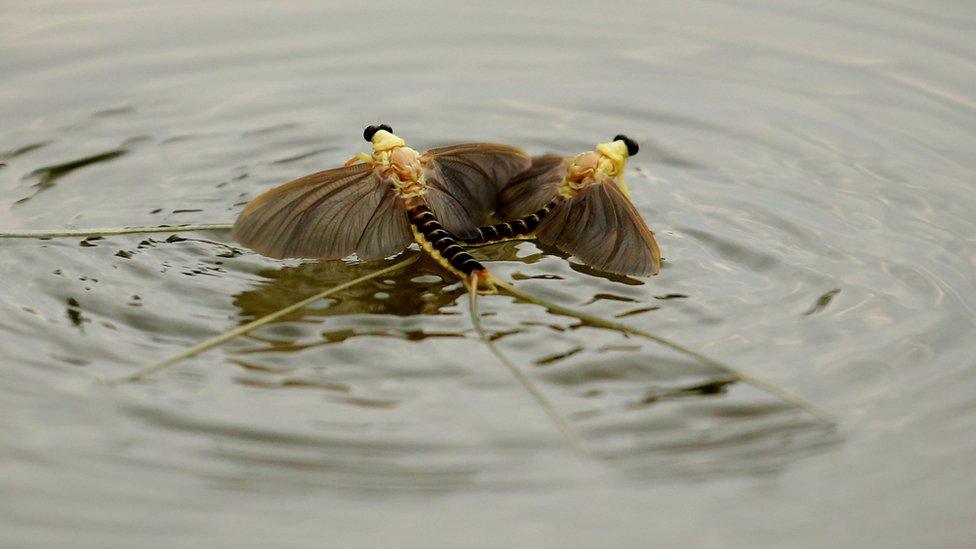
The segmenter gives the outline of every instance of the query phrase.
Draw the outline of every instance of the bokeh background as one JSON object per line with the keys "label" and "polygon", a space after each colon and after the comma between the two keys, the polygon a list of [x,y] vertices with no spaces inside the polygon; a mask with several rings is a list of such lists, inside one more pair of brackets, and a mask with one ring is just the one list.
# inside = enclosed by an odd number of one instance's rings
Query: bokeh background
{"label": "bokeh background", "polygon": [[581,432],[593,458],[577,461],[547,419],[472,335],[461,288],[428,264],[370,283],[139,383],[110,389],[94,380],[129,372],[229,328],[368,271],[376,265],[276,263],[236,248],[220,233],[0,242],[0,544],[7,546],[530,546],[869,547],[968,546],[976,533],[976,370],[976,159],[976,11],[968,1],[655,1],[651,2],[0,2],[0,230],[230,222],[248,199],[276,184],[338,163],[366,148],[359,135],[366,124],[387,122],[417,149],[466,140],[502,141],[539,153],[575,154],[622,132],[641,141],[641,153],[629,162],[628,182],[668,261],[652,279],[607,278],[526,242],[481,251],[496,273],[539,295],[669,337],[813,401],[836,419],[827,428],[785,401],[644,342],[593,328],[499,296],[483,299],[486,327]]}

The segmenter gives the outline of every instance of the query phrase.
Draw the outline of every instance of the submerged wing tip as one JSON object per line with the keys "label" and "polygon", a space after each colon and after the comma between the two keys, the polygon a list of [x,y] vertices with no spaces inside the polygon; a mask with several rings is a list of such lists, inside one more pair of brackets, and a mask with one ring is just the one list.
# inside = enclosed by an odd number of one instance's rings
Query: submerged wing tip
{"label": "submerged wing tip", "polygon": [[233,224],[230,235],[232,240],[246,247],[250,247],[250,240],[246,226],[243,220],[244,217],[242,213]]}
{"label": "submerged wing tip", "polygon": [[256,253],[263,256],[278,260],[285,259],[285,254],[281,253],[282,251],[271,248],[266,246],[246,235],[236,232],[236,230],[232,230],[231,237],[236,243]]}
{"label": "submerged wing tip", "polygon": [[652,263],[651,265],[644,267],[637,267],[616,269],[607,267],[608,268],[600,269],[611,274],[615,274],[625,276],[635,276],[644,277],[657,276],[660,271],[660,265],[656,263]]}

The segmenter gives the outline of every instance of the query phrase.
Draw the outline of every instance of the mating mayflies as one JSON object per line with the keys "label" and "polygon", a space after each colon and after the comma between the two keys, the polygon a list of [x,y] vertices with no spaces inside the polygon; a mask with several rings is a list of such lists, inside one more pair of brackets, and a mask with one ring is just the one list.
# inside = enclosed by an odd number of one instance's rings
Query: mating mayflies
{"label": "mating mayflies", "polygon": [[381,259],[400,252],[415,241],[442,266],[461,279],[490,286],[487,270],[458,244],[454,236],[471,237],[494,209],[500,187],[530,166],[530,158],[519,149],[501,144],[477,143],[448,146],[420,153],[410,148],[385,125],[367,127],[363,137],[374,146],[372,154],[361,153],[341,167],[308,175],[268,191],[251,201],[238,217],[233,230],[234,240],[264,255],[275,258],[341,259],[354,253],[362,260]]}
{"label": "mating mayflies", "polygon": [[[828,426],[834,425],[830,415],[789,392],[738,371],[668,339],[535,297],[491,276],[483,266],[461,250],[448,229],[472,245],[526,237],[559,247],[597,268],[617,273],[652,274],[659,270],[660,254],[652,234],[632,204],[623,177],[624,161],[638,152],[637,144],[622,135],[572,159],[549,155],[530,160],[520,150],[503,145],[483,144],[460,145],[416,153],[384,126],[367,128],[363,136],[374,145],[374,153],[357,155],[345,167],[309,175],[267,192],[248,204],[233,227],[236,240],[270,257],[339,259],[355,253],[365,260],[393,256],[415,240],[455,275],[474,274],[474,280],[465,278],[471,294],[472,320],[482,340],[549,414],[576,449],[582,452],[579,436],[520,370],[505,357],[481,328],[475,309],[477,283],[484,281],[517,298],[600,327],[645,338],[730,374],[732,379],[749,383],[808,411]],[[314,302],[411,264],[415,258],[408,259],[336,286],[195,345],[110,383],[135,381],[282,318]],[[43,238],[230,229],[231,225],[196,225],[179,227],[121,227],[80,230],[36,230],[0,232],[0,238]],[[477,228],[492,210],[514,221]],[[498,187],[524,170],[499,193]]]}
{"label": "mating mayflies", "polygon": [[598,144],[595,149],[570,158],[554,155],[547,155],[533,158],[531,167],[508,184],[500,193],[498,214],[509,221],[479,228],[473,237],[461,236],[462,243],[476,245],[521,238],[535,238],[541,243],[574,255],[591,267],[610,273],[629,275],[653,275],[660,270],[660,250],[654,236],[631,201],[629,191],[624,181],[624,169],[627,158],[638,153],[639,146],[627,136],[617,135],[612,142]]}

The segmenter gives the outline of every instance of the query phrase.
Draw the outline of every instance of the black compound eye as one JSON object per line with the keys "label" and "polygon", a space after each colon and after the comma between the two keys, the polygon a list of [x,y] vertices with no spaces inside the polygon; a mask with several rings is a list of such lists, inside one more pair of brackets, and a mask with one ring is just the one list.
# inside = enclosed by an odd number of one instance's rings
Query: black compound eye
{"label": "black compound eye", "polygon": [[639,147],[637,143],[628,137],[622,134],[620,134],[614,137],[614,141],[623,141],[627,148],[629,156],[633,156],[637,154],[639,150]]}
{"label": "black compound eye", "polygon": [[371,125],[364,129],[363,136],[367,142],[371,142],[374,135],[381,128]]}
{"label": "black compound eye", "polygon": [[379,129],[384,130],[390,133],[394,133],[393,132],[392,128],[389,125],[385,124],[381,124],[379,127]]}

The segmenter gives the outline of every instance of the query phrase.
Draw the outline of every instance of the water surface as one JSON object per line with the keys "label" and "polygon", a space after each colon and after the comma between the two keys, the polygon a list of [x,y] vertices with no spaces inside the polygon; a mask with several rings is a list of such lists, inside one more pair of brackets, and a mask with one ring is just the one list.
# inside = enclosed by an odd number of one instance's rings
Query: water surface
{"label": "water surface", "polygon": [[636,203],[657,234],[667,261],[660,275],[649,279],[608,278],[526,242],[480,250],[497,274],[531,293],[669,337],[815,402],[837,420],[829,429],[789,403],[666,350],[499,296],[481,302],[487,328],[582,434],[592,458],[576,460],[547,418],[476,339],[460,286],[426,263],[352,289],[138,384],[109,388],[93,380],[132,372],[198,341],[386,264],[277,262],[237,249],[220,233],[0,242],[0,538],[4,545],[301,545],[644,546],[964,546],[974,538],[976,449],[976,254],[974,18],[970,5],[951,2],[572,2],[547,7],[521,4],[246,3],[31,2],[0,7],[0,228],[11,229],[229,222],[249,199],[276,184],[336,164],[366,148],[359,135],[364,124],[387,122],[418,149],[465,140],[502,141],[537,152],[577,153],[622,132],[643,143],[627,174]]}

